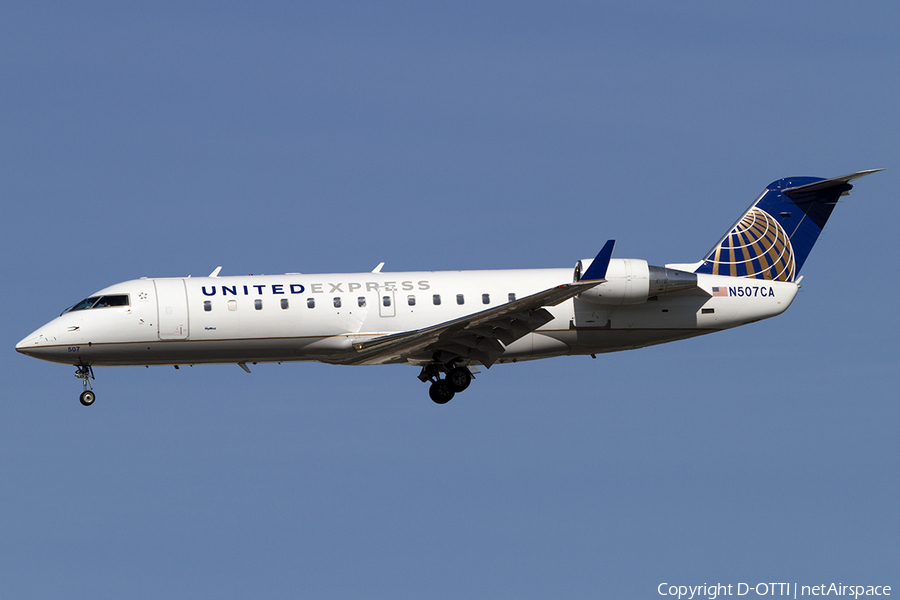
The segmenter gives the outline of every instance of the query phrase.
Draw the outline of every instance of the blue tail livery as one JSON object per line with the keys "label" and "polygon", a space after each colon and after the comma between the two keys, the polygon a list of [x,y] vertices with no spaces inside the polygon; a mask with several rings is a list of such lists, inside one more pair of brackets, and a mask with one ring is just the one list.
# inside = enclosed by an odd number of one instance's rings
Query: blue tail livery
{"label": "blue tail livery", "polygon": [[731,229],[707,255],[695,272],[716,275],[794,282],[839,198],[852,190],[851,181],[883,169],[871,169],[832,179],[808,177],[791,177],[772,182]]}

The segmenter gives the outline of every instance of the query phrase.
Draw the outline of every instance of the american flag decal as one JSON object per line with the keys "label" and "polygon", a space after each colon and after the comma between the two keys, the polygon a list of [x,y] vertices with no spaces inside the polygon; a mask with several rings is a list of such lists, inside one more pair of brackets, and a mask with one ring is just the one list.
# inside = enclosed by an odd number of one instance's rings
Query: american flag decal
{"label": "american flag decal", "polygon": [[712,286],[712,293],[713,297],[728,297],[728,288],[724,286]]}

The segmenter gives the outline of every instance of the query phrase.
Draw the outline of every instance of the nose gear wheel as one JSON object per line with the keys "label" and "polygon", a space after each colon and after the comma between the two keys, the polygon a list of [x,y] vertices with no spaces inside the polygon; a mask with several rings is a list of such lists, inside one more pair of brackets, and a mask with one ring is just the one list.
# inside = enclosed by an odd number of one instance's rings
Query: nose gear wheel
{"label": "nose gear wheel", "polygon": [[95,379],[91,365],[77,365],[75,376],[82,380],[83,390],[79,397],[80,403],[85,406],[89,406],[94,403],[96,396],[92,389],[91,380]]}

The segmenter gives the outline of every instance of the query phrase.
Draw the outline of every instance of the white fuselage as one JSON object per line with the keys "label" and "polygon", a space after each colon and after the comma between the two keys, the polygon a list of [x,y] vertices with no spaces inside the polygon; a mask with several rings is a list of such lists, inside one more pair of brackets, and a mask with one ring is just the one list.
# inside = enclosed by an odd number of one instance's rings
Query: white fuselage
{"label": "white fuselage", "polygon": [[[368,273],[186,278],[146,278],[119,283],[99,291],[94,296],[127,295],[128,305],[69,311],[33,332],[16,346],[20,352],[49,361],[77,365],[109,366],[316,361],[341,364],[352,362],[354,343],[386,335],[422,329],[509,302],[572,280],[572,269],[535,269],[438,272]],[[696,288],[627,303],[612,297],[575,297],[548,308],[554,320],[506,346],[498,363],[565,355],[590,354],[630,349],[696,336],[778,315],[789,307],[799,287],[794,283],[700,274]],[[626,259],[614,259],[608,286],[616,286],[615,273],[622,272],[620,285],[631,285],[630,275],[619,269]],[[384,360],[422,365],[428,359]]]}

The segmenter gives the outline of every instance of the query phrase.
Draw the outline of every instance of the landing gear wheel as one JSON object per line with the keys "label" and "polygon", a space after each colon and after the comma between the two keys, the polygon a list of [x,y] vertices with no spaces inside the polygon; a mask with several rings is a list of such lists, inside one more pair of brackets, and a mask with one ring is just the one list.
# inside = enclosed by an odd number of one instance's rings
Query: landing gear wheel
{"label": "landing gear wheel", "polygon": [[447,379],[441,379],[433,382],[429,389],[429,396],[436,404],[445,404],[453,398],[455,394],[453,388]]}
{"label": "landing gear wheel", "polygon": [[471,384],[472,376],[468,368],[462,367],[455,367],[447,375],[446,379],[454,392],[458,393],[464,391]]}
{"label": "landing gear wheel", "polygon": [[94,392],[90,390],[85,390],[87,391],[82,392],[79,398],[80,403],[85,406],[89,406],[93,404],[95,400],[95,396]]}
{"label": "landing gear wheel", "polygon": [[75,377],[82,380],[83,390],[79,398],[80,403],[85,406],[90,406],[95,401],[95,395],[92,389],[91,381],[94,377],[91,366],[81,364],[76,366],[76,370]]}

